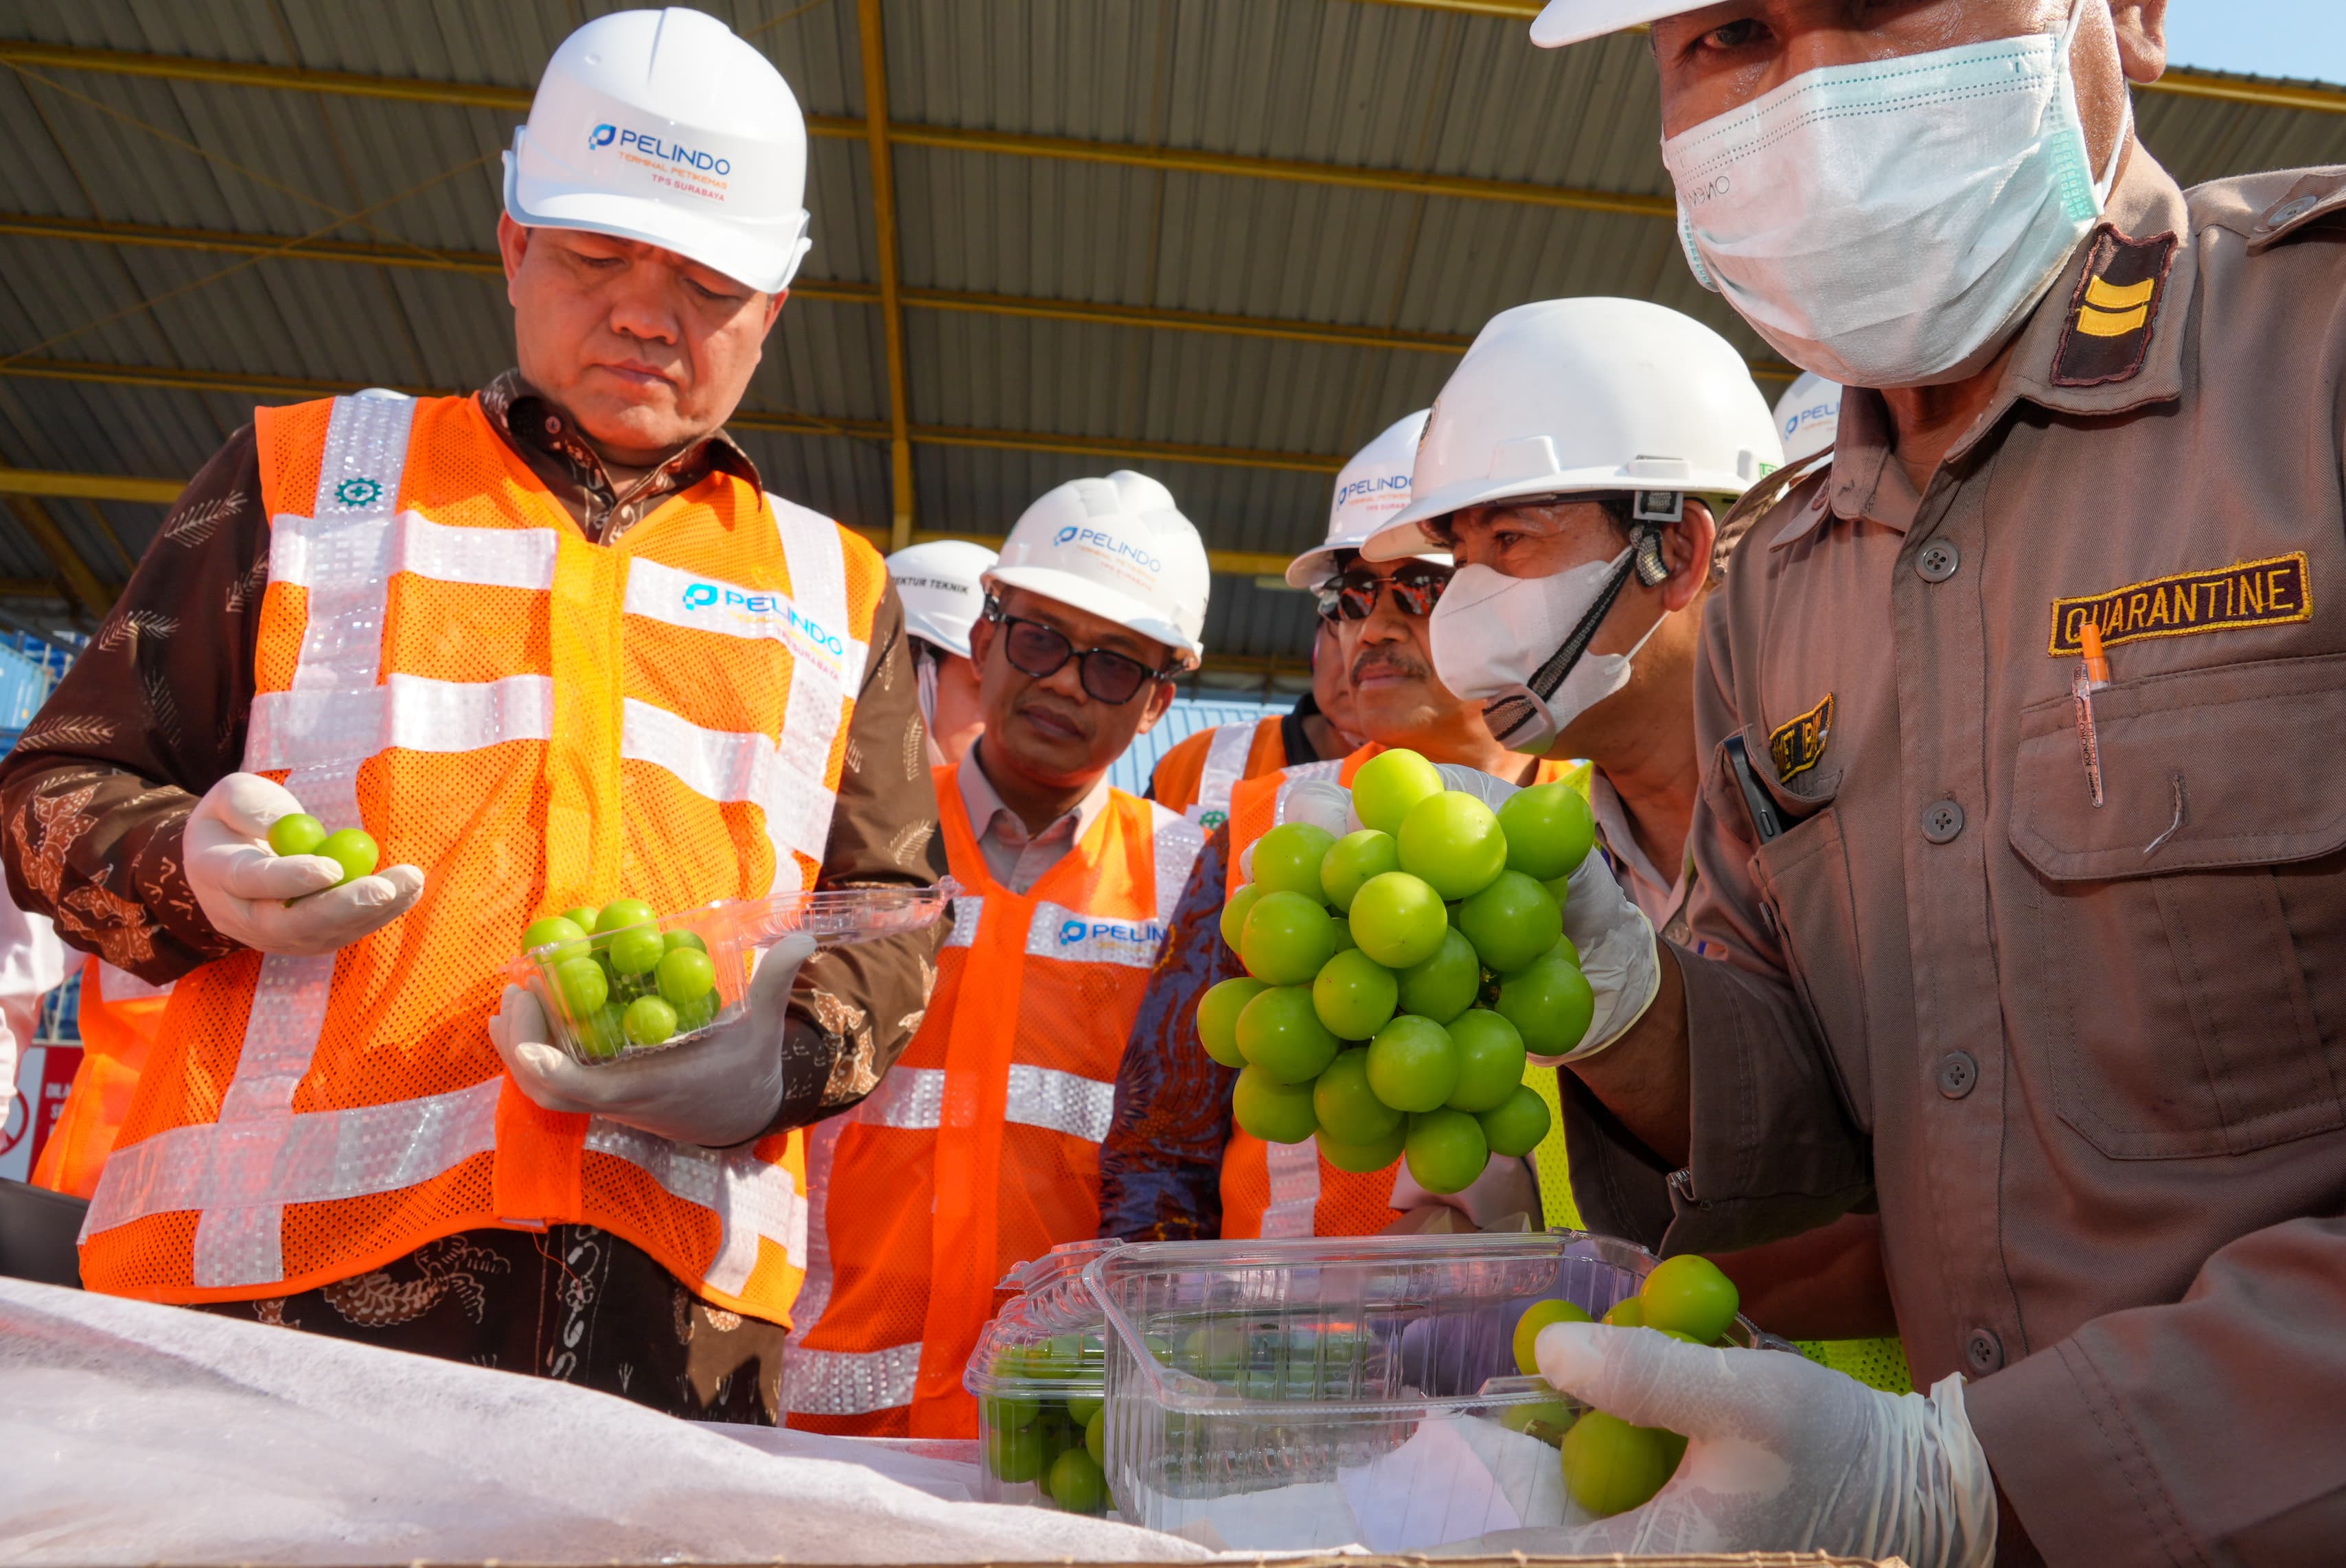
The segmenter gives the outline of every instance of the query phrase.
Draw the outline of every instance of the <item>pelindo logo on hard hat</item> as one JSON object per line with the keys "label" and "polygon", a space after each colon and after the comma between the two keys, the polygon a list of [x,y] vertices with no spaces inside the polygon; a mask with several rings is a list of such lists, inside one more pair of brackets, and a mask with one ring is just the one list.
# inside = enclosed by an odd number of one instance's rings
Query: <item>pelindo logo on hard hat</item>
{"label": "pelindo logo on hard hat", "polygon": [[590,133],[589,148],[598,148],[611,145],[617,135],[616,125],[607,122],[597,125]]}
{"label": "pelindo logo on hard hat", "polygon": [[1060,545],[1075,543],[1097,551],[1117,560],[1139,566],[1155,575],[1162,571],[1162,561],[1131,544],[1101,530],[1077,525],[1068,525],[1059,530],[1054,543]]}

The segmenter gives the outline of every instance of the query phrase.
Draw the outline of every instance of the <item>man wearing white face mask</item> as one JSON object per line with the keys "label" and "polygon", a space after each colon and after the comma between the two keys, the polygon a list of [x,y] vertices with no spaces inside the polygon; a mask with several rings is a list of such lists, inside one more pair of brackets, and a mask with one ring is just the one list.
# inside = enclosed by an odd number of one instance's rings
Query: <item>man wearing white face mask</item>
{"label": "man wearing white face mask", "polygon": [[1547,1377],[1621,1418],[1688,1434],[1685,1463],[1653,1502],[1589,1528],[1489,1543],[1536,1552],[1816,1548],[1933,1564],[2329,1561],[2346,1522],[2346,1340],[2307,1327],[2346,1320],[2346,1024],[2321,978],[2346,956],[2346,832],[2327,779],[2331,710],[2346,710],[2346,452],[2337,415],[2345,384],[2343,171],[2255,175],[2183,193],[2132,137],[2126,87],[2163,68],[2161,0],[1554,0],[1533,36],[1551,46],[1648,22],[1684,243],[1698,273],[1788,358],[1847,387],[1833,450],[1756,488],[1738,510],[1753,529],[1707,615],[1694,691],[1703,785],[1691,828],[1693,932],[1728,958],[1701,963],[1662,942],[1656,999],[1632,1028],[1586,1043],[1566,1064],[1603,1108],[1570,1123],[1576,1185],[1593,1221],[1680,1252],[1748,1247],[1878,1203],[1890,1292],[1923,1397],[1893,1401],[1782,1356],[1689,1348],[1635,1331],[1556,1325],[1538,1345]]}

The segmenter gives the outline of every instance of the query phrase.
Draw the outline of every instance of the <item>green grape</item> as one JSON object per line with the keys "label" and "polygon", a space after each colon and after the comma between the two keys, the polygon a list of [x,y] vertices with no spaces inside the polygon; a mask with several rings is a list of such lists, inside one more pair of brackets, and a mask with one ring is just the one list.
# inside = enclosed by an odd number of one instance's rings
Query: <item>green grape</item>
{"label": "green grape", "polygon": [[1647,1327],[1681,1333],[1696,1343],[1708,1344],[1719,1339],[1731,1325],[1739,1305],[1739,1293],[1731,1280],[1708,1258],[1694,1254],[1684,1254],[1663,1260],[1645,1279],[1638,1297]]}
{"label": "green grape", "polygon": [[272,850],[279,857],[316,853],[328,836],[322,822],[313,815],[304,812],[293,812],[279,819],[268,829],[267,839]]}
{"label": "green grape", "polygon": [[1378,1099],[1398,1111],[1431,1112],[1443,1105],[1455,1087],[1458,1066],[1455,1048],[1445,1028],[1428,1018],[1402,1013],[1381,1029],[1367,1049],[1366,1075]]}
{"label": "green grape", "polygon": [[557,963],[553,970],[553,978],[566,1014],[574,1021],[586,1018],[605,1004],[609,993],[609,983],[603,968],[591,958],[571,958]]}
{"label": "green grape", "polygon": [[1070,1394],[1066,1402],[1070,1420],[1077,1426],[1086,1426],[1104,1406],[1102,1394],[1096,1393]]}
{"label": "green grape", "polygon": [[1263,890],[1259,885],[1249,883],[1231,894],[1219,919],[1219,931],[1227,946],[1234,952],[1240,951],[1244,923],[1254,905],[1263,895]]}
{"label": "green grape", "polygon": [[1044,1472],[1046,1461],[1045,1434],[1037,1424],[1031,1423],[1021,1427],[997,1428],[985,1446],[989,1467],[997,1480],[1005,1483],[1019,1484],[1036,1481]]}
{"label": "green grape", "polygon": [[1457,930],[1445,930],[1434,952],[1422,962],[1402,971],[1399,976],[1399,1008],[1445,1024],[1474,1005],[1480,985],[1482,970],[1474,945]]}
{"label": "green grape", "polygon": [[676,1032],[678,1018],[677,1010],[658,996],[647,995],[636,999],[628,1005],[624,1015],[624,1028],[627,1040],[640,1045],[656,1045],[667,1042]]}
{"label": "green grape", "polygon": [[1047,1486],[1054,1500],[1067,1512],[1083,1514],[1096,1514],[1106,1512],[1108,1488],[1101,1465],[1083,1446],[1071,1446],[1058,1455],[1050,1467]]}
{"label": "green grape", "polygon": [[1233,1117],[1239,1128],[1266,1143],[1299,1144],[1311,1137],[1316,1130],[1311,1084],[1282,1084],[1254,1064],[1241,1071],[1233,1092]]}
{"label": "green grape", "polygon": [[1642,1505],[1661,1490],[1675,1468],[1666,1433],[1658,1429],[1637,1427],[1601,1410],[1589,1410],[1563,1436],[1560,1459],[1566,1485],[1573,1499],[1590,1513],[1603,1518]]}
{"label": "green grape", "polygon": [[1466,1113],[1439,1108],[1413,1117],[1406,1139],[1405,1156],[1412,1176],[1430,1193],[1450,1193],[1463,1190],[1481,1176],[1488,1163],[1490,1150],[1479,1123]]}
{"label": "green grape", "polygon": [[1645,1326],[1642,1304],[1637,1297],[1631,1296],[1617,1302],[1603,1315],[1600,1321],[1606,1326],[1624,1328],[1637,1328]]}
{"label": "green grape", "polygon": [[1441,946],[1449,928],[1440,895],[1422,879],[1401,871],[1372,877],[1358,892],[1350,910],[1350,926],[1361,951],[1389,969],[1405,969],[1432,956]]}
{"label": "green grape", "polygon": [[1355,948],[1337,952],[1320,971],[1311,985],[1315,1011],[1321,1023],[1341,1040],[1367,1040],[1392,1017],[1401,989],[1394,974]]}
{"label": "green grape", "polygon": [[362,830],[343,829],[328,835],[313,851],[334,860],[342,867],[342,874],[337,886],[372,874],[379,861],[380,852],[376,840]]}
{"label": "green grape", "polygon": [[563,911],[562,918],[568,920],[590,935],[596,932],[600,911],[597,906],[574,906]]}
{"label": "green grape", "polygon": [[1308,1086],[1332,1060],[1340,1047],[1338,1040],[1319,1020],[1310,989],[1300,986],[1270,988],[1257,995],[1240,1010],[1234,1033],[1236,1044],[1251,1069],[1280,1084]]}
{"label": "green grape", "polygon": [[1104,1410],[1095,1410],[1086,1427],[1085,1447],[1095,1461],[1104,1465],[1105,1414]]}
{"label": "green grape", "polygon": [[1334,908],[1348,912],[1360,889],[1372,877],[1400,870],[1398,848],[1392,835],[1365,828],[1338,840],[1329,848],[1321,864],[1321,889]]}
{"label": "green grape", "polygon": [[[556,964],[571,960],[588,957],[586,933],[573,922],[561,916],[548,916],[533,922],[524,932],[523,946],[525,952],[536,954],[541,963]],[[555,951],[540,953],[540,948],[550,948]]]}
{"label": "green grape", "polygon": [[1402,1125],[1403,1114],[1380,1100],[1371,1085],[1368,1074],[1368,1051],[1362,1047],[1342,1051],[1320,1075],[1313,1086],[1312,1103],[1318,1125],[1325,1137],[1345,1145],[1379,1145]]}
{"label": "green grape", "polygon": [[1591,1315],[1584,1308],[1569,1300],[1548,1299],[1534,1303],[1519,1319],[1513,1336],[1513,1351],[1519,1371],[1525,1375],[1537,1375],[1539,1371],[1535,1351],[1536,1340],[1541,1330],[1551,1324],[1560,1322],[1592,1322]]}
{"label": "green grape", "polygon": [[1445,1104],[1447,1107],[1477,1115],[1498,1110],[1522,1085],[1527,1054],[1518,1030],[1502,1015],[1476,1008],[1461,1014],[1447,1025],[1458,1054],[1459,1073],[1456,1085]]}
{"label": "green grape", "polygon": [[665,948],[668,950],[689,949],[705,953],[709,952],[707,943],[699,935],[688,930],[677,930],[665,932],[662,941]]}
{"label": "green grape", "polygon": [[668,947],[657,962],[657,983],[660,996],[679,1010],[712,992],[716,984],[715,963],[704,950],[689,947]]}
{"label": "green grape", "polygon": [[1028,1374],[1039,1380],[1064,1381],[1077,1375],[1081,1368],[1082,1355],[1081,1336],[1074,1334],[1063,1334],[1027,1348],[1026,1361]]}
{"label": "green grape", "polygon": [[1507,844],[1506,866],[1541,881],[1567,875],[1576,869],[1595,843],[1596,827],[1590,806],[1580,791],[1566,784],[1552,782],[1525,788],[1508,799],[1496,813]]}
{"label": "green grape", "polygon": [[648,974],[658,967],[667,950],[657,929],[645,926],[627,929],[610,934],[606,951],[614,972],[621,975],[640,976]]}
{"label": "green grape", "polygon": [[689,1033],[706,1027],[715,1019],[722,1002],[721,994],[713,988],[696,1000],[678,1006],[678,1027],[679,1033]]}
{"label": "green grape", "polygon": [[1395,836],[1408,812],[1424,799],[1443,792],[1443,780],[1435,766],[1415,751],[1395,748],[1368,760],[1357,770],[1352,784],[1353,811],[1367,828]]}
{"label": "green grape", "polygon": [[1333,920],[1316,901],[1295,892],[1276,891],[1264,893],[1248,915],[1242,931],[1239,954],[1249,972],[1272,985],[1308,985],[1334,952]]}
{"label": "green grape", "polygon": [[1497,1107],[1479,1113],[1478,1120],[1492,1151],[1504,1157],[1520,1157],[1530,1153],[1547,1136],[1552,1118],[1546,1103],[1531,1087],[1519,1084]]}
{"label": "green grape", "polygon": [[1240,1069],[1248,1064],[1238,1044],[1236,1033],[1238,1018],[1249,1002],[1270,988],[1261,981],[1244,976],[1226,980],[1210,988],[1199,1000],[1196,1013],[1199,1040],[1209,1058],[1225,1066]]}
{"label": "green grape", "polygon": [[1594,1015],[1594,993],[1579,968],[1553,951],[1526,968],[1504,977],[1495,1010],[1516,1026],[1529,1053],[1544,1056],[1563,1056],[1580,1044]]}
{"label": "green grape", "polygon": [[1462,791],[1445,791],[1419,801],[1409,812],[1396,836],[1402,869],[1425,880],[1445,900],[1463,900],[1483,890],[1505,868],[1506,841],[1494,815],[1478,798]]}
{"label": "green grape", "polygon": [[1562,937],[1562,911],[1554,898],[1539,882],[1519,871],[1507,869],[1487,887],[1459,905],[1458,928],[1473,944],[1483,962],[1494,970],[1511,972],[1526,966],[1549,951]]}
{"label": "green grape", "polygon": [[1533,1404],[1506,1407],[1501,1413],[1499,1423],[1510,1430],[1535,1439],[1553,1448],[1557,1446],[1576,1418],[1571,1406],[1560,1400],[1550,1400]]}
{"label": "green grape", "polygon": [[1335,942],[1335,950],[1339,952],[1356,950],[1358,944],[1351,931],[1348,920],[1335,920],[1331,921]]}
{"label": "green grape", "polygon": [[1337,1169],[1354,1174],[1372,1174],[1385,1170],[1402,1156],[1407,1130],[1398,1124],[1384,1138],[1360,1144],[1343,1144],[1332,1140],[1323,1129],[1318,1135],[1318,1145],[1322,1156]]}
{"label": "green grape", "polygon": [[634,926],[649,924],[657,918],[649,905],[641,900],[621,899],[606,905],[598,914],[593,933],[599,935],[609,934]]}
{"label": "green grape", "polygon": [[1253,846],[1251,883],[1267,892],[1293,891],[1323,905],[1328,900],[1321,882],[1322,859],[1335,840],[1334,836],[1315,824],[1299,821],[1281,824],[1268,830]]}
{"label": "green grape", "polygon": [[627,1043],[623,1012],[617,1005],[607,1003],[597,1009],[576,1026],[580,1052],[591,1060],[601,1061],[616,1058],[624,1051]]}

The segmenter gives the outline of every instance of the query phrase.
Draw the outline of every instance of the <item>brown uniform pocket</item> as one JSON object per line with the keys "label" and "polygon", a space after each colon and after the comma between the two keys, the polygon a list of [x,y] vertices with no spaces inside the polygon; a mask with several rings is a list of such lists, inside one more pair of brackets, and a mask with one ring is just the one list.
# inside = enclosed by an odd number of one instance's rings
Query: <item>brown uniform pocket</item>
{"label": "brown uniform pocket", "polygon": [[2011,844],[2036,873],[2034,932],[2013,956],[2029,1015],[2045,1030],[2055,1107],[2061,1119],[2108,1157],[2149,1159],[2241,1153],[2346,1125],[2341,1067],[2320,1037],[2307,988],[2301,925],[2333,879],[2284,878],[2275,869],[2346,849],[2346,793],[2328,756],[2346,722],[2346,658],[2326,656],[2224,667],[2110,686],[2094,697],[2106,804],[2092,805],[2070,698],[2038,704],[2025,711],[2014,776]]}
{"label": "brown uniform pocket", "polygon": [[1793,825],[1757,851],[1752,867],[1767,910],[1775,923],[1790,976],[1827,1052],[1847,1112],[1862,1130],[1872,1131],[1870,1044],[1864,1003],[1862,955],[1845,847],[1835,809],[1829,807]]}

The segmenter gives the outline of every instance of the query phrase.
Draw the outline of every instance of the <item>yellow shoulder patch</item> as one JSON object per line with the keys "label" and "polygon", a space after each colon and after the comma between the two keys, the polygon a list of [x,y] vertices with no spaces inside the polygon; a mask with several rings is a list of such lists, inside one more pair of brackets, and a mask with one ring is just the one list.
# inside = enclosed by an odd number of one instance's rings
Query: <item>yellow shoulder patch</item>
{"label": "yellow shoulder patch", "polygon": [[1769,749],[1780,782],[1789,784],[1792,779],[1814,768],[1821,759],[1828,744],[1835,708],[1835,697],[1830,693],[1814,708],[1773,730],[1769,737]]}
{"label": "yellow shoulder patch", "polygon": [[2145,639],[2308,621],[2312,614],[2308,557],[2302,551],[2289,555],[2138,582],[2102,594],[2055,599],[2049,652],[2055,657],[2079,655],[2083,626],[2089,620],[2099,627],[2105,647]]}

